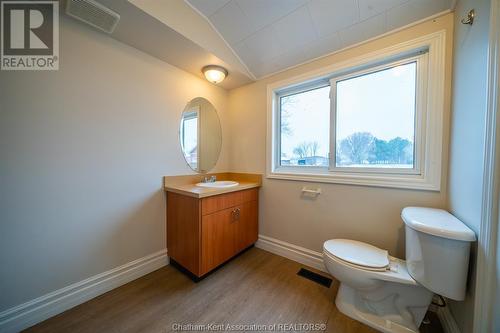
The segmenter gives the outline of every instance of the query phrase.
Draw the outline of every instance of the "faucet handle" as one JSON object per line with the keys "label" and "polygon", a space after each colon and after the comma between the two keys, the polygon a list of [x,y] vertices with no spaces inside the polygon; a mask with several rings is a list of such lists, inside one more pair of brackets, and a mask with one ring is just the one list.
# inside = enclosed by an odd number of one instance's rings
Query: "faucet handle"
{"label": "faucet handle", "polygon": [[217,178],[215,175],[212,175],[210,178],[210,182],[215,182]]}

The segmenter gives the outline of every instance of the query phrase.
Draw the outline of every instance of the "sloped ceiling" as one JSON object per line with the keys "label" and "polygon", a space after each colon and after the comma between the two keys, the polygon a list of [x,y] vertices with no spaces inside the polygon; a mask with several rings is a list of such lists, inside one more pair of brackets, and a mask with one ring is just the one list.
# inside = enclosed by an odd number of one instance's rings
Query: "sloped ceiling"
{"label": "sloped ceiling", "polygon": [[185,0],[212,24],[256,78],[260,78],[311,60],[374,37],[453,8],[454,0]]}
{"label": "sloped ceiling", "polygon": [[[115,31],[109,36],[168,63],[204,79],[202,67],[211,64],[221,65],[230,71],[230,76],[218,85],[226,89],[232,89],[253,81],[253,77],[233,52],[206,20],[197,13],[186,3],[182,0],[163,1],[155,0],[145,1],[150,3],[151,8],[145,6],[147,10],[135,5],[134,1],[116,0],[96,0],[102,5],[120,14],[120,20]],[[175,22],[165,22],[165,13],[173,13],[182,20],[198,30],[205,33],[195,39],[193,34],[182,33],[173,28]],[[197,39],[204,39],[210,41],[207,45],[197,42]],[[66,1],[62,0],[61,5],[64,9]],[[147,11],[155,11],[157,15],[152,15]],[[212,46],[218,50],[211,49],[206,45]],[[204,24],[207,28],[198,28]],[[143,2],[136,0],[140,5]],[[86,27],[94,29],[87,25]]]}
{"label": "sloped ceiling", "polygon": [[112,37],[202,78],[201,67],[211,64],[221,65],[229,70],[229,77],[218,85],[229,90],[270,75],[378,36],[454,8],[455,0],[127,0],[96,0],[102,4],[120,14],[121,19]]}

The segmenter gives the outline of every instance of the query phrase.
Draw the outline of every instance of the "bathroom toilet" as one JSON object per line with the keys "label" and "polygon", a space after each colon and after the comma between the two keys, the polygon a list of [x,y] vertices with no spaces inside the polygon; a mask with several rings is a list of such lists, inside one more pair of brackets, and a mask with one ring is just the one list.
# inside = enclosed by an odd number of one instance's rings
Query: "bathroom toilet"
{"label": "bathroom toilet", "polygon": [[343,239],[333,239],[325,242],[323,248],[323,258],[325,266],[329,273],[341,282],[335,302],[337,307],[341,312],[382,332],[417,332],[435,293],[456,300],[464,300],[469,257],[470,243],[476,240],[474,232],[448,212],[439,209],[416,207],[408,207],[403,210],[401,215],[405,224],[406,246],[406,261],[390,256],[387,251],[359,241]]}

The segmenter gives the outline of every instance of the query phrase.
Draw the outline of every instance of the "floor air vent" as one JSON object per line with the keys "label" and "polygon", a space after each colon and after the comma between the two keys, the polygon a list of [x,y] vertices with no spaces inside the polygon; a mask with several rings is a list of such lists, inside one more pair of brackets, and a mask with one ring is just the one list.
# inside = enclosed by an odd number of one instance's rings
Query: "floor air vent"
{"label": "floor air vent", "polygon": [[306,269],[302,268],[301,268],[297,274],[298,275],[308,279],[312,281],[322,285],[328,288],[331,286],[332,280],[333,279],[328,278],[316,273]]}
{"label": "floor air vent", "polygon": [[116,27],[120,18],[119,14],[93,0],[68,0],[66,6],[66,13],[72,17],[88,24],[107,33],[112,33]]}

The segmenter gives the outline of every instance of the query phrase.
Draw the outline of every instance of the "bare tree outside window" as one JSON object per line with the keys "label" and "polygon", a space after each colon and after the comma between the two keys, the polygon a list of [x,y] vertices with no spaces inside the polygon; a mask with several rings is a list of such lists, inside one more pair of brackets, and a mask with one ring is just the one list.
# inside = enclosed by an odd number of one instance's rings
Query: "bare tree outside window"
{"label": "bare tree outside window", "polygon": [[328,166],[329,135],[330,107],[329,97],[330,89],[329,85],[290,95],[280,97],[280,128],[281,130],[280,137],[281,148],[280,165]]}

